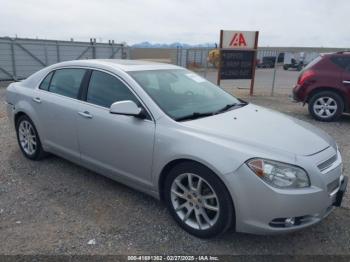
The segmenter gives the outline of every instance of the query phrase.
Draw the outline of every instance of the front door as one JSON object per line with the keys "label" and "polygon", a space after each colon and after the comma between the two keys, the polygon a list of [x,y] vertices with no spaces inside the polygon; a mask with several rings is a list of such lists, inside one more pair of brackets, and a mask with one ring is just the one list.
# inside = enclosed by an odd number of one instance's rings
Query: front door
{"label": "front door", "polygon": [[85,102],[81,102],[78,113],[78,135],[82,162],[88,167],[118,180],[138,182],[141,184],[151,186],[151,170],[152,166],[155,125],[151,118],[141,119],[131,116],[111,114],[108,109],[112,103],[117,101],[130,100],[134,101],[139,105],[141,104],[136,97],[130,90],[121,80],[110,74],[99,71],[92,71],[89,84],[84,98]]}

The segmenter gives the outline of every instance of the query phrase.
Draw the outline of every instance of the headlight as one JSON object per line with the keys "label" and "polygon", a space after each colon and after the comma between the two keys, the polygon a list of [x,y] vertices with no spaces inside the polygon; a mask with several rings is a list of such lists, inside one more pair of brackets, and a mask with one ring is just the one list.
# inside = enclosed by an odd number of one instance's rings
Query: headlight
{"label": "headlight", "polygon": [[275,161],[263,159],[250,159],[247,163],[251,170],[259,177],[267,183],[275,187],[282,188],[300,188],[309,187],[310,183],[309,178],[307,174],[303,169],[296,166],[291,165]]}

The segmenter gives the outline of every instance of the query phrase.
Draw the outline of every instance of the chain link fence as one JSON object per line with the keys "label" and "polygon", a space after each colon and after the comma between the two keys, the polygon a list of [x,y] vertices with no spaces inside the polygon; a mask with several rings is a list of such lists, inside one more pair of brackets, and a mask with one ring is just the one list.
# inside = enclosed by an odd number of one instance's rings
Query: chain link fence
{"label": "chain link fence", "polygon": [[[257,54],[257,60],[255,78],[255,84],[254,88],[257,93],[263,93],[273,95],[276,93],[283,94],[289,94],[292,88],[296,83],[301,70],[314,59],[323,53],[336,52],[344,50],[337,48],[279,48],[270,47],[266,48],[259,48]],[[214,83],[217,81],[217,67],[218,61],[212,60],[214,49],[206,48],[178,48],[176,51],[176,59],[173,63],[196,72]],[[249,89],[250,85],[250,80],[225,80],[221,82],[221,86],[226,88]]]}

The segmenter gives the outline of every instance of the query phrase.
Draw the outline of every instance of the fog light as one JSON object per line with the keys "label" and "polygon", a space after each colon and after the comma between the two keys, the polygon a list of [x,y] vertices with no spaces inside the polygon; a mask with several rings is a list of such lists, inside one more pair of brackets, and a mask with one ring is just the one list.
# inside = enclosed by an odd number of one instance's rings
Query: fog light
{"label": "fog light", "polygon": [[303,224],[308,223],[314,220],[315,216],[316,215],[307,215],[303,216],[296,217],[282,218],[276,218],[272,220],[269,224],[270,226],[275,227],[280,227],[278,228],[287,227],[293,227],[298,226]]}
{"label": "fog light", "polygon": [[293,217],[289,218],[286,218],[285,221],[285,225],[286,227],[290,227],[295,225],[295,218]]}

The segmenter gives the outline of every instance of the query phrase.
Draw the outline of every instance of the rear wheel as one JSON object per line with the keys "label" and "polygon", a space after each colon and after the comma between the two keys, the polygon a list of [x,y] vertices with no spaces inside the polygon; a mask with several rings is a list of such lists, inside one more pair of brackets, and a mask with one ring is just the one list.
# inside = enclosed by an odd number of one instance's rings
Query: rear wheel
{"label": "rear wheel", "polygon": [[310,113],[316,120],[328,122],[337,120],[342,114],[344,109],[344,103],[341,97],[337,93],[330,91],[324,91],[316,93],[309,100],[308,108]]}
{"label": "rear wheel", "polygon": [[16,123],[16,130],[18,143],[21,150],[24,155],[28,158],[32,160],[40,160],[48,154],[43,150],[41,143],[38,133],[33,123],[30,118],[25,115],[19,117]]}
{"label": "rear wheel", "polygon": [[234,215],[233,206],[230,195],[225,186],[217,176],[209,169],[199,164],[191,162],[183,162],[172,169],[168,175],[165,182],[165,200],[171,214],[179,225],[188,232],[198,237],[204,238],[213,237],[226,231],[232,223]]}

